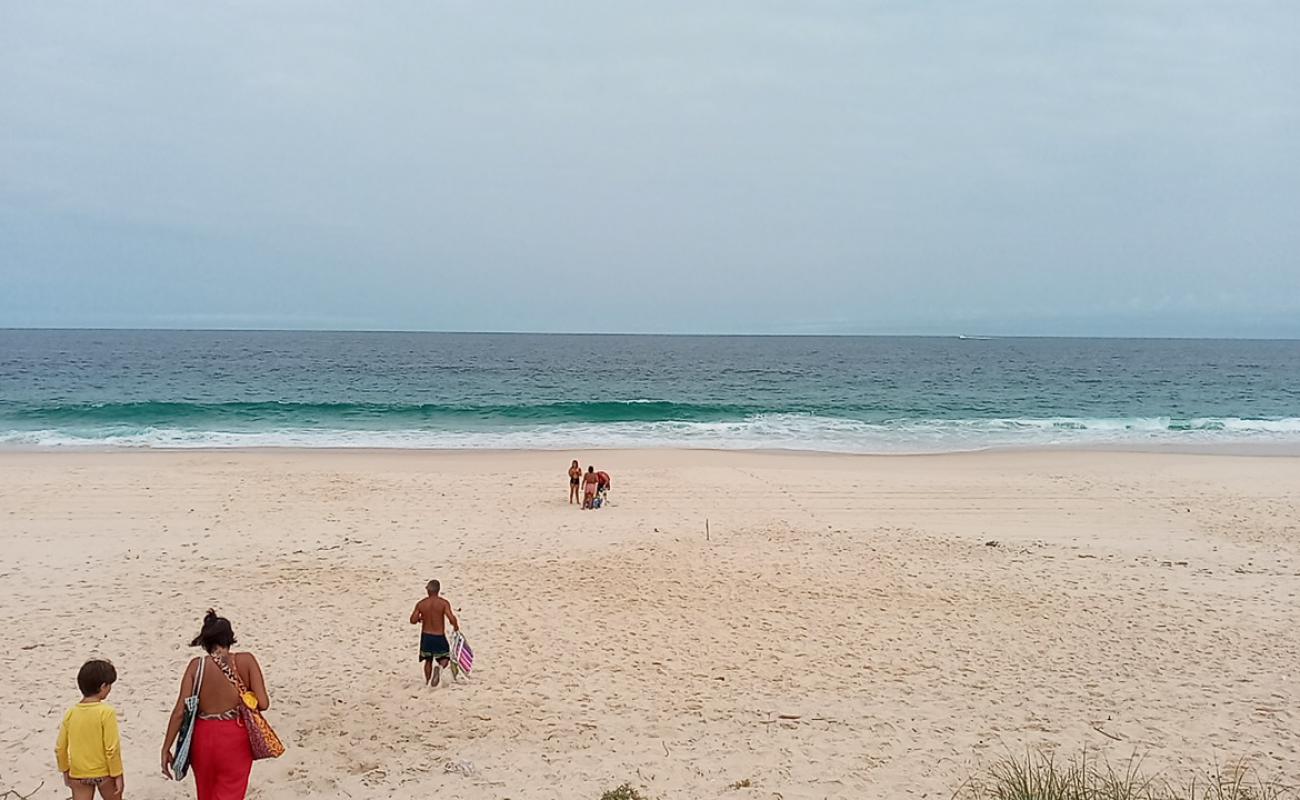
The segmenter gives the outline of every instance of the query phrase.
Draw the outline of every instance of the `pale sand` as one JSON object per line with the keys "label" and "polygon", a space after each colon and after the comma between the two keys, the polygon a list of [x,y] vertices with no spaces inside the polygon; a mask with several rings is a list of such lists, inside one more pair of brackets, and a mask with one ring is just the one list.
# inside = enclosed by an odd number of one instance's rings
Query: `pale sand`
{"label": "pale sand", "polygon": [[[1152,769],[1192,768],[1252,755],[1266,772],[1300,783],[1300,459],[1054,452],[874,458],[693,452],[610,452],[593,456],[615,476],[614,508],[584,514],[565,505],[567,454],[237,452],[0,455],[0,620],[0,792],[48,782],[38,798],[55,798],[52,745],[82,659],[96,654],[116,661],[130,798],[179,798],[193,793],[156,775],[164,722],[203,609],[217,605],[266,667],[274,705],[269,717],[291,746],[284,759],[255,766],[252,797],[592,798],[627,780],[660,798],[946,797],[978,762],[1027,747],[1096,748],[1117,759],[1141,752]],[[434,691],[420,687],[416,634],[406,619],[430,577],[441,577],[480,659],[472,683]],[[448,761],[472,761],[474,775],[443,774]]]}

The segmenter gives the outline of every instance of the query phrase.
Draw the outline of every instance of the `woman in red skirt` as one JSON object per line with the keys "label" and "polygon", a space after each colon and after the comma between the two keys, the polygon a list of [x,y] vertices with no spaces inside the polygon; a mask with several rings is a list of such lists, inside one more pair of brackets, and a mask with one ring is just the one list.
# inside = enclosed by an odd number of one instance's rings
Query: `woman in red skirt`
{"label": "woman in red skirt", "polygon": [[[183,674],[178,701],[172,713],[162,751],[162,772],[171,779],[172,748],[180,728],[186,699],[193,694],[196,677],[200,675],[198,712],[191,747],[190,765],[194,774],[198,800],[244,800],[253,760],[248,733],[240,717],[241,697],[233,681],[226,675],[235,673],[255,696],[259,711],[267,709],[270,703],[260,665],[251,653],[232,653],[230,649],[236,642],[230,622],[209,609],[200,633],[190,645],[203,647],[207,654],[190,661]],[[201,659],[207,659],[201,674],[198,669]]]}

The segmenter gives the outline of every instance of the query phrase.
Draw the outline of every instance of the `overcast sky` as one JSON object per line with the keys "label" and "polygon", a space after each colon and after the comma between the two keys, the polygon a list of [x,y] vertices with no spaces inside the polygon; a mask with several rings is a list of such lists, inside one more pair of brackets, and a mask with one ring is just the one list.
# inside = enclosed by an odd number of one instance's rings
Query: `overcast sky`
{"label": "overcast sky", "polygon": [[332,3],[114,3],[0,2],[0,326],[213,327],[475,330],[1300,336],[1300,2],[798,2]]}

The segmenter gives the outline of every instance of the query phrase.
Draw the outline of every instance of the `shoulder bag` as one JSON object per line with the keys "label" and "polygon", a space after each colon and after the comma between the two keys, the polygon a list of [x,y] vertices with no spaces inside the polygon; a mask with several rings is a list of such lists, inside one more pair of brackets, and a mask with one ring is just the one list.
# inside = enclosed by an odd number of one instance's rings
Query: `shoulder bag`
{"label": "shoulder bag", "polygon": [[175,746],[172,764],[173,774],[176,780],[183,780],[188,772],[190,764],[191,748],[198,711],[200,686],[202,681],[206,657],[198,659],[197,671],[191,695],[185,699],[182,720]]}
{"label": "shoulder bag", "polygon": [[240,694],[241,702],[240,706],[241,720],[248,735],[254,760],[279,757],[286,751],[282,742],[258,709],[256,696],[248,690],[232,664],[214,657],[216,663]]}

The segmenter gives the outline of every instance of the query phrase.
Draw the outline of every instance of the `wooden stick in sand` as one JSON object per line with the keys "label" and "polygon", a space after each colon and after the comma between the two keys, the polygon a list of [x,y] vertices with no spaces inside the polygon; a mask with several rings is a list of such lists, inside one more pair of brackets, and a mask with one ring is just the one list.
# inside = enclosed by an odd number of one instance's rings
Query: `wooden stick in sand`
{"label": "wooden stick in sand", "polygon": [[1095,722],[1090,725],[1095,731],[1115,741],[1123,741],[1122,737],[1111,733],[1103,729],[1102,728],[1100,723],[1095,723]]}
{"label": "wooden stick in sand", "polygon": [[28,800],[36,795],[44,785],[44,780],[37,787],[27,794],[23,794],[16,790],[12,789],[7,790],[0,794],[0,800],[5,798],[14,797],[20,800]]}

